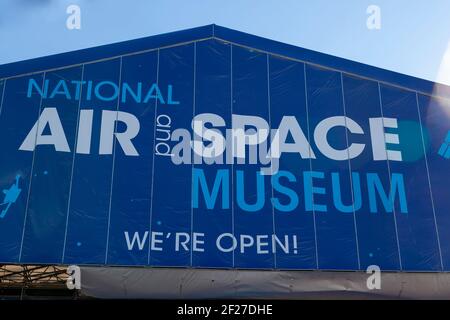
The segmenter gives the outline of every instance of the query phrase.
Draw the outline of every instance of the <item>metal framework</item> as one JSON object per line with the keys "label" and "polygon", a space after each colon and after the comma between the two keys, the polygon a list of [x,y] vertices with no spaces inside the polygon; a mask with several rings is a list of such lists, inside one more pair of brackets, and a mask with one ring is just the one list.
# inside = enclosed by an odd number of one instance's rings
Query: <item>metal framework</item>
{"label": "metal framework", "polygon": [[76,298],[78,295],[77,289],[72,291],[67,289],[66,284],[68,276],[67,271],[67,267],[63,266],[41,265],[0,265],[0,299],[26,299],[49,298],[59,298],[63,297],[70,298]]}
{"label": "metal framework", "polygon": [[38,265],[0,265],[0,288],[11,287],[24,287],[53,288],[65,288],[65,286],[68,276],[66,272],[67,267],[54,266],[44,265],[46,266]]}

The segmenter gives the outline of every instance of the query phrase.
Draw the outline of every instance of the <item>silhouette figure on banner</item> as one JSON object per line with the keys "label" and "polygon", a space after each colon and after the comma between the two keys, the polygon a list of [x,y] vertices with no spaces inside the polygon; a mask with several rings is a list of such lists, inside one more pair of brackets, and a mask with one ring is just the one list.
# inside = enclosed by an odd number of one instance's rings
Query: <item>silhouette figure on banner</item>
{"label": "silhouette figure on banner", "polygon": [[0,205],[1,206],[5,206],[5,208],[1,211],[0,216],[0,218],[4,218],[6,215],[12,204],[14,204],[17,200],[22,190],[22,189],[19,188],[19,183],[20,175],[17,175],[15,181],[15,182],[9,189],[5,189],[3,190],[4,198],[3,202]]}

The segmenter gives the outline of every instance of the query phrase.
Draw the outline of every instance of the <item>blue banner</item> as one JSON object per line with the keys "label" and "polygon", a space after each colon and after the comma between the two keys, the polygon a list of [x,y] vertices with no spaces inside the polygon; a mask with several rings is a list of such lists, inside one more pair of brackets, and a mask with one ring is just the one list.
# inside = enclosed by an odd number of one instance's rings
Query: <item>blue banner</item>
{"label": "blue banner", "polygon": [[0,201],[0,263],[148,266],[214,268],[326,270],[364,270],[371,265],[394,271],[450,271],[449,204],[447,186],[450,176],[450,100],[372,78],[271,53],[218,39],[202,39],[178,44],[39,72],[0,79],[0,188],[3,192]]}

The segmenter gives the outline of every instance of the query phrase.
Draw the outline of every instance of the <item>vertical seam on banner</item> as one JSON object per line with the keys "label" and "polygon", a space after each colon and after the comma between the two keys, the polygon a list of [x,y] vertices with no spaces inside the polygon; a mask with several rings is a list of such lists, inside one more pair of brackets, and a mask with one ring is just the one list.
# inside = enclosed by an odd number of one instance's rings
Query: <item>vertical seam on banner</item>
{"label": "vertical seam on banner", "polygon": [[[29,184],[27,197],[25,209],[25,213],[23,226],[22,233],[20,249],[19,254],[19,262],[21,262],[22,256],[24,238],[26,226],[28,211],[29,201],[31,192],[33,176],[35,158],[37,139],[39,128],[39,120],[40,118],[44,92],[42,92],[40,100],[36,124],[36,130],[34,142],[34,145],[32,161],[30,173],[30,180]],[[46,72],[44,72],[43,75],[42,85],[41,87],[44,91],[44,87],[46,79]]]}
{"label": "vertical seam on banner", "polygon": [[[232,169],[231,172],[231,207],[232,227],[232,231],[233,239],[235,239],[235,233],[234,200],[234,143],[235,145],[234,136],[234,129],[231,132],[231,157],[232,155],[231,164]],[[230,88],[231,94],[230,98],[231,112],[231,122],[233,128],[233,104],[234,100],[233,95],[233,44],[230,43]],[[232,267],[235,268],[235,249],[232,252]]]}
{"label": "vertical seam on banner", "polygon": [[[83,87],[84,86],[80,85],[80,93],[78,105],[78,112],[76,126],[76,131],[75,140],[73,148],[73,154],[71,172],[70,184],[68,197],[67,212],[66,217],[65,230],[63,248],[61,263],[64,263],[66,248],[67,240],[68,224],[70,212],[71,198],[73,183],[74,166],[75,162],[76,153],[78,138],[77,140],[79,129],[79,124],[80,118],[81,106]],[[85,66],[83,63],[81,74],[81,83],[83,82],[84,76],[84,70]]]}
{"label": "vertical seam on banner", "polygon": [[359,247],[359,243],[357,227],[356,216],[354,201],[354,194],[352,174],[350,157],[348,133],[347,120],[346,109],[346,105],[344,89],[343,77],[343,73],[341,71],[340,74],[341,88],[344,116],[345,126],[346,128],[345,133],[347,149],[348,162],[349,176],[350,181],[351,193],[353,213],[353,217],[354,227],[356,242],[357,255],[358,265],[358,270],[362,269],[361,268],[360,256]]}
{"label": "vertical seam on banner", "polygon": [[442,254],[441,247],[439,232],[437,225],[436,213],[435,208],[431,183],[431,177],[430,179],[428,160],[425,144],[423,132],[423,128],[419,105],[418,97],[418,93],[416,91],[416,103],[419,120],[421,135],[422,143],[424,154],[425,161],[427,174],[428,183],[430,192],[430,196],[432,207],[434,221],[437,238],[438,250],[439,250],[440,260],[441,270],[444,270]]}
{"label": "vertical seam on banner", "polygon": [[[193,178],[194,162],[195,162],[193,157],[192,156],[191,167],[191,225],[190,246],[190,265],[192,268],[193,264],[193,227],[194,219],[193,198]],[[196,54],[197,44],[198,43],[194,42],[194,51],[193,84],[193,115],[192,113],[193,118],[195,117],[196,95]],[[191,149],[190,152],[195,153]],[[193,139],[194,137],[194,131],[193,133]],[[193,127],[192,130],[194,130]]]}
{"label": "vertical seam on banner", "polygon": [[105,266],[107,263],[109,248],[110,228],[111,216],[112,202],[114,179],[115,163],[116,153],[117,135],[116,137],[119,109],[121,96],[122,68],[122,62],[123,58],[121,55],[120,60],[119,75],[119,85],[117,101],[116,106],[116,118],[114,126],[114,133],[112,161],[111,176],[111,182],[109,200],[108,220],[107,229],[106,241],[105,256]]}
{"label": "vertical seam on banner", "polygon": [[[398,250],[399,260],[400,270],[403,270],[403,268],[401,252],[400,248],[398,230],[396,216],[395,203],[392,203],[393,214],[394,220],[394,224],[396,233],[396,237]],[[385,130],[383,129],[383,134],[384,146],[386,154],[386,159],[388,171],[389,181],[389,190],[393,189],[392,188],[390,161],[389,162],[386,146],[386,142],[384,134]],[[383,122],[383,126],[384,128],[384,116],[382,104],[382,97],[381,93],[380,82],[377,82],[378,86],[379,102],[382,120]]]}
{"label": "vertical seam on banner", "polygon": [[0,103],[0,115],[1,115],[3,107],[3,103],[5,90],[7,81],[7,79],[5,79],[3,83],[2,93]]}
{"label": "vertical seam on banner", "polygon": [[[267,91],[268,107],[269,115],[268,113],[269,127],[269,131],[268,135],[269,143],[271,143],[271,130],[272,126],[271,119],[271,106],[270,83],[270,68],[269,55],[270,54],[266,53],[266,58],[267,80]],[[273,245],[273,241],[276,234],[275,227],[275,212],[274,205],[270,202],[271,204],[272,218],[272,225],[273,231],[272,229],[273,234],[271,238],[272,242],[272,246],[274,261],[274,268],[277,269],[277,261],[276,250]],[[270,156],[270,161],[271,159],[270,168],[270,179],[272,179],[273,175],[273,163],[271,155]],[[271,195],[273,199],[274,197],[274,192],[272,182],[271,184]],[[270,147],[269,150],[270,152]]]}
{"label": "vertical seam on banner", "polygon": [[[152,151],[152,176],[151,180],[150,201],[150,212],[149,231],[148,254],[147,265],[150,265],[151,248],[152,240],[152,228],[153,206],[154,183],[155,154],[156,134],[157,109],[158,105],[158,99],[155,98],[154,124],[153,146]],[[159,89],[159,79],[160,57],[160,48],[157,51],[157,66],[156,79],[156,83]]]}
{"label": "vertical seam on banner", "polygon": [[[307,127],[308,141],[310,141],[310,133],[309,112],[308,97],[307,82],[306,63],[303,63],[304,69],[303,67],[304,73],[304,78],[305,96],[306,108]],[[313,205],[312,211],[313,215],[314,236],[315,244],[315,253],[316,265],[316,269],[319,269],[318,245],[317,236],[316,219],[316,215],[315,210]],[[312,157],[311,159],[312,152],[312,148],[310,144],[308,150],[309,156],[309,160],[310,170],[312,173]],[[314,204],[314,192],[311,192],[311,197]]]}

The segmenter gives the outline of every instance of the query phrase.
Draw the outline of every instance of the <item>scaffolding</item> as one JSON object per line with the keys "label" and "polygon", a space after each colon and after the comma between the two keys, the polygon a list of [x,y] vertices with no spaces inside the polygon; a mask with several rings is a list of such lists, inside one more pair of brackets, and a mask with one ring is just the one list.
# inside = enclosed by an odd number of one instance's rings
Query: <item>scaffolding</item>
{"label": "scaffolding", "polygon": [[69,290],[66,285],[68,277],[66,266],[40,265],[0,265],[0,300],[5,299],[11,300],[18,299],[76,299],[78,296],[78,290]]}

